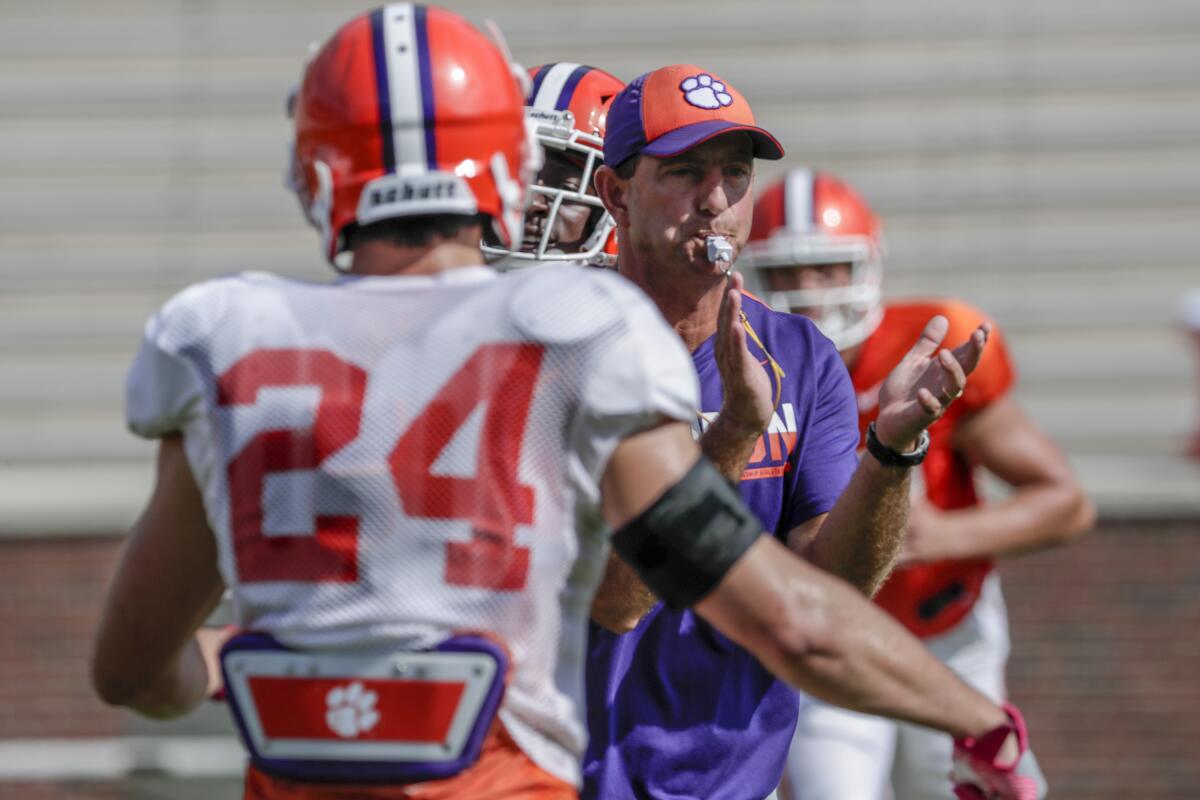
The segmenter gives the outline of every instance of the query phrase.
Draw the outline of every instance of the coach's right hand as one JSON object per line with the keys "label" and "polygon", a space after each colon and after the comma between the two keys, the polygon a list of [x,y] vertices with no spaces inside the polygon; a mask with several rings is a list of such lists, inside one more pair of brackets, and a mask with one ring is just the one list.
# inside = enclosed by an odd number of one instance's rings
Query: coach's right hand
{"label": "coach's right hand", "polygon": [[744,276],[734,271],[728,278],[720,307],[715,345],[715,358],[722,381],[723,395],[719,417],[727,424],[733,423],[747,434],[756,438],[766,430],[774,411],[771,381],[764,367],[750,351],[747,343],[747,332],[742,320],[742,295]]}

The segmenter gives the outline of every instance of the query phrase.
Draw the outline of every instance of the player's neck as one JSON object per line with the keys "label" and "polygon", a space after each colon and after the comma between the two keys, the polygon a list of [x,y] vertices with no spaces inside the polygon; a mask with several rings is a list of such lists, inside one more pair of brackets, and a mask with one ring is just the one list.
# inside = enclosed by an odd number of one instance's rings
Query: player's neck
{"label": "player's neck", "polygon": [[477,242],[472,244],[454,239],[446,239],[429,246],[419,247],[406,247],[378,241],[366,242],[354,248],[352,265],[349,271],[354,275],[373,276],[404,275],[409,276],[437,274],[446,270],[481,265],[483,259]]}

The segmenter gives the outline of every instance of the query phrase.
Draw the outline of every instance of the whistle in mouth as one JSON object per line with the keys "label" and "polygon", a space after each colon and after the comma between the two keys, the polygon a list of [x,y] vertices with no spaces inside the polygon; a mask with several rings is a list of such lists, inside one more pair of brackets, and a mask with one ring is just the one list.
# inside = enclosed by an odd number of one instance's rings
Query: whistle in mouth
{"label": "whistle in mouth", "polygon": [[717,235],[711,235],[706,237],[707,252],[708,259],[713,263],[722,265],[728,274],[732,266],[733,252],[733,247],[726,237]]}

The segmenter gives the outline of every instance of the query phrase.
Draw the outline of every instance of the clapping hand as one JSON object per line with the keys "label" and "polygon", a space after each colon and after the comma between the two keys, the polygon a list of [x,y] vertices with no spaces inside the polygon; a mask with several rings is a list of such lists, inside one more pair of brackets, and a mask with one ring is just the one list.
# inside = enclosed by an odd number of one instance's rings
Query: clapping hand
{"label": "clapping hand", "polygon": [[951,350],[939,349],[948,331],[949,321],[941,315],[932,318],[926,325],[918,341],[892,371],[880,388],[876,434],[880,442],[897,451],[911,450],[920,434],[942,415],[952,402],[962,394],[969,376],[981,359],[991,327],[989,323],[981,324],[967,340]]}

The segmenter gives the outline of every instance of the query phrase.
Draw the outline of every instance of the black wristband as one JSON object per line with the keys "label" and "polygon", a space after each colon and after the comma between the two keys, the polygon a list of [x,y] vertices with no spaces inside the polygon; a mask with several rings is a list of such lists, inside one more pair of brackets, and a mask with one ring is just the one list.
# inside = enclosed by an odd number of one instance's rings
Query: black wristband
{"label": "black wristband", "polygon": [[929,449],[930,439],[928,431],[922,431],[918,439],[916,449],[908,454],[893,449],[880,442],[876,434],[875,422],[871,422],[867,427],[866,444],[868,452],[883,465],[908,468],[916,466],[922,463]]}

